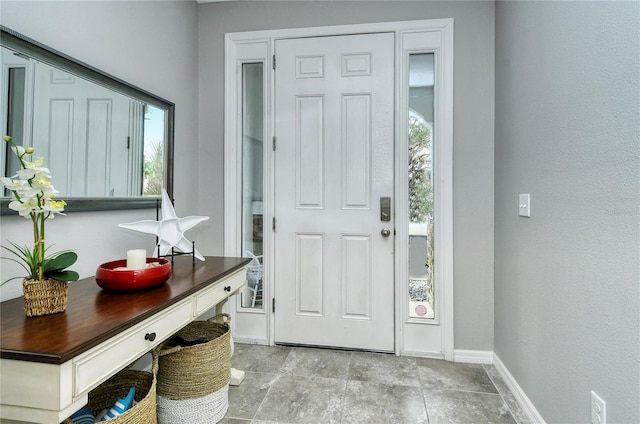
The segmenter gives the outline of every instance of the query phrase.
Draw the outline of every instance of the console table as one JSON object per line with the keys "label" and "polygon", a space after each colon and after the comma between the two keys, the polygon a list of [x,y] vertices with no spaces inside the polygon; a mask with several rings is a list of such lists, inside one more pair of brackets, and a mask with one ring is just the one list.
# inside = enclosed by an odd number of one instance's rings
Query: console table
{"label": "console table", "polygon": [[164,284],[146,291],[113,293],[102,290],[91,277],[70,284],[67,308],[65,312],[46,316],[26,318],[21,297],[0,303],[0,422],[5,423],[21,422],[51,424],[58,424],[86,404],[89,391],[157,346],[177,331],[213,307],[220,307],[228,297],[238,292],[245,285],[247,258],[206,257],[204,262],[196,260],[193,266],[191,256],[179,256],[174,258],[171,278]]}

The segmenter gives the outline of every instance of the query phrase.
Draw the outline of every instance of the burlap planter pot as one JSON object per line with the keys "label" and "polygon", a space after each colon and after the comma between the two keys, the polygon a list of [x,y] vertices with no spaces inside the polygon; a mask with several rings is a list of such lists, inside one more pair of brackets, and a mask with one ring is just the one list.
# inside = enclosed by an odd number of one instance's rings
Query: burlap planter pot
{"label": "burlap planter pot", "polygon": [[24,278],[23,283],[23,287],[24,309],[28,317],[32,317],[53,314],[65,311],[68,299],[68,282],[51,279],[46,279],[42,281]]}

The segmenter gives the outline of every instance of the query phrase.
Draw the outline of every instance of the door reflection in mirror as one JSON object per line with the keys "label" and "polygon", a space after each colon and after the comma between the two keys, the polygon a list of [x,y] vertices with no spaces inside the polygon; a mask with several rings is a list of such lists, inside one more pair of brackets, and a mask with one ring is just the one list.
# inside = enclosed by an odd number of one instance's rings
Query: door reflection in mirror
{"label": "door reflection in mirror", "polygon": [[[46,166],[56,178],[52,183],[62,197],[138,197],[144,195],[159,195],[164,179],[164,168],[165,112],[146,103],[3,47],[2,54],[3,79],[2,84],[2,104],[7,105],[2,117],[4,134],[11,135],[17,144],[35,147],[34,158],[44,157]],[[17,168],[6,151],[1,160],[2,176],[12,176]]]}

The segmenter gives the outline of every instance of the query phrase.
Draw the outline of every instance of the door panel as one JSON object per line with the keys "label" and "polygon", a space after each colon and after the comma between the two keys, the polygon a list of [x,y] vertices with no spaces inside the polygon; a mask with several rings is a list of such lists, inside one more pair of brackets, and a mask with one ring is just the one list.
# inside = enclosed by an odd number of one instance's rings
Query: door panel
{"label": "door panel", "polygon": [[324,183],[323,170],[323,127],[324,117],[323,96],[304,96],[296,98],[296,115],[294,119],[297,124],[295,139],[296,151],[296,195],[298,208],[323,208],[323,187]]}
{"label": "door panel", "polygon": [[343,130],[342,139],[349,141],[342,144],[343,167],[342,172],[345,178],[342,179],[343,208],[370,208],[370,188],[371,172],[370,154],[371,94],[364,95],[345,95],[342,99],[342,114]]}
{"label": "door panel", "polygon": [[342,317],[346,319],[371,319],[371,296],[372,292],[371,281],[371,273],[372,268],[371,257],[371,237],[342,235],[342,258],[341,262],[342,276],[341,282],[342,290],[343,306]]}
{"label": "door panel", "polygon": [[323,306],[324,302],[323,289],[323,251],[323,236],[319,234],[302,234],[298,233],[296,236],[296,246],[295,250],[296,254],[296,278],[295,282],[296,286],[296,296],[297,304],[296,315],[301,316],[323,316]]}
{"label": "door panel", "polygon": [[380,234],[383,227],[393,228],[393,222],[380,222],[379,197],[392,197],[394,193],[394,112],[394,35],[390,33],[281,40],[276,41],[275,105],[277,148],[275,158],[275,215],[277,222],[275,237],[275,342],[344,347],[384,351],[394,351],[394,239]]}

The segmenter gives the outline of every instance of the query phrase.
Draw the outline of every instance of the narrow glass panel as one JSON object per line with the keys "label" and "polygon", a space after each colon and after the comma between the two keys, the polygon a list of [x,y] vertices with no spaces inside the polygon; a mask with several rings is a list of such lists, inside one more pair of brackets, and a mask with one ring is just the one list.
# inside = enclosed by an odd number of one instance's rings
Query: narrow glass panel
{"label": "narrow glass panel", "polygon": [[144,145],[144,195],[161,195],[161,191],[164,181],[164,151],[165,129],[165,111],[150,105],[146,105],[145,109],[143,147]]}
{"label": "narrow glass panel", "polygon": [[247,308],[263,309],[263,171],[263,63],[244,63],[242,67],[242,246],[243,256],[253,258],[247,270],[247,284],[242,296],[241,306]]}
{"label": "narrow glass panel", "polygon": [[434,235],[433,212],[434,197],[433,186],[433,162],[434,86],[434,53],[422,53],[409,55],[409,222],[409,316],[413,318],[434,319],[436,307],[434,295],[435,291],[434,270]]}
{"label": "narrow glass panel", "polygon": [[[24,127],[25,105],[25,78],[26,70],[22,67],[12,67],[8,69],[8,94],[6,114],[7,127],[2,135],[10,135],[16,144],[24,146]],[[6,146],[4,154],[7,165],[5,171],[4,176],[9,177],[14,175],[20,167],[17,157],[10,150],[9,144],[3,143]],[[4,196],[11,195],[7,190]]]}

